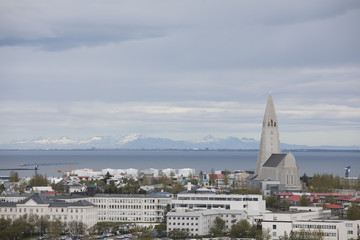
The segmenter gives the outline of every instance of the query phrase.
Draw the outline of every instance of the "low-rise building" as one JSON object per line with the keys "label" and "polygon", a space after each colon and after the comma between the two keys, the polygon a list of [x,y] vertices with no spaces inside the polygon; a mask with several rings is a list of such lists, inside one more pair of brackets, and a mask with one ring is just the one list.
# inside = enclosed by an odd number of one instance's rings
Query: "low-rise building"
{"label": "low-rise building", "polygon": [[243,219],[246,219],[246,215],[245,211],[229,210],[206,210],[202,211],[182,212],[169,212],[167,215],[167,232],[170,232],[176,229],[181,230],[187,231],[189,236],[201,236],[206,235],[210,233],[210,229],[214,226],[214,222],[217,216],[218,217],[225,221],[225,231],[229,231],[232,225]]}
{"label": "low-rise building", "polygon": [[172,208],[177,212],[193,211],[202,210],[218,209],[225,210],[235,210],[246,211],[247,215],[256,216],[262,216],[265,212],[265,201],[261,195],[253,195],[251,194],[247,195],[231,194],[233,195],[219,194],[178,194],[177,197],[172,200]]}
{"label": "low-rise building", "polygon": [[266,213],[262,222],[263,231],[269,231],[272,240],[279,239],[285,235],[289,236],[292,231],[295,234],[301,234],[306,238],[317,234],[323,236],[323,240],[329,240],[357,239],[359,236],[359,232],[360,220],[355,221],[347,220],[329,220],[331,216],[331,210],[324,210],[320,207],[291,207],[289,212],[271,213]]}
{"label": "low-rise building", "polygon": [[[141,194],[96,194],[95,196],[86,198],[87,201],[97,206],[97,222],[131,222],[149,224],[159,223],[163,221],[165,209],[171,204],[171,197],[160,194],[147,195]],[[67,201],[75,201],[83,199],[83,196],[78,198],[72,198]]]}
{"label": "low-rise building", "polygon": [[18,202],[0,202],[0,218],[9,219],[14,220],[25,214],[30,215],[32,214],[45,217],[49,220],[54,220],[58,219],[64,222],[80,221],[84,223],[87,227],[92,227],[96,222],[97,207],[93,204],[85,200],[81,200],[70,202],[49,199],[47,196],[40,194],[34,194]]}

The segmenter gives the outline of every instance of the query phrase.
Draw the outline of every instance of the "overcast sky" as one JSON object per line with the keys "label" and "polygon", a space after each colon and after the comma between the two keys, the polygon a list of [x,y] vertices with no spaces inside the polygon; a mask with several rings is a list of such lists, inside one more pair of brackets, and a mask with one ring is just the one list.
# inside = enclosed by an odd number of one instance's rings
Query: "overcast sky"
{"label": "overcast sky", "polygon": [[192,140],[200,139],[210,134],[216,137],[249,137],[260,140],[262,121],[269,92],[272,92],[279,123],[280,141],[291,144],[324,145],[360,145],[360,1],[330,1],[244,1],[204,0],[174,1],[168,0],[88,1],[25,1],[1,0],[0,8],[0,142],[41,137],[54,138],[64,136],[77,139],[109,135],[122,135],[137,133],[151,137],[165,137],[173,139]]}

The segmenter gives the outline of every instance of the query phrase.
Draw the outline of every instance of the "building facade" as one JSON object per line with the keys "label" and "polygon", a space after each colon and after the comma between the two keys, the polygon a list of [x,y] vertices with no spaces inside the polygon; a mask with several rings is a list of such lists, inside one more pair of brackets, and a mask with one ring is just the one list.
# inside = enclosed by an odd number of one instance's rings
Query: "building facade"
{"label": "building facade", "polygon": [[[87,197],[86,200],[98,207],[97,208],[97,222],[124,222],[147,223],[158,223],[162,221],[164,217],[164,213],[167,206],[171,204],[171,198],[165,195],[157,194],[150,195],[134,194],[97,194],[92,197]],[[76,199],[71,199],[71,201],[82,199]]]}
{"label": "building facade", "polygon": [[243,219],[246,219],[246,214],[244,211],[226,210],[206,210],[202,211],[182,212],[169,212],[167,215],[167,232],[170,232],[176,229],[186,231],[188,234],[188,236],[201,236],[206,235],[210,233],[210,229],[214,226],[214,222],[217,216],[218,217],[225,221],[225,230],[228,231],[230,230],[232,225]]}
{"label": "building facade", "polygon": [[273,213],[265,213],[262,225],[263,231],[269,231],[272,240],[282,239],[285,235],[290,236],[291,232],[301,235],[306,238],[310,238],[314,235],[321,235],[324,240],[335,240],[358,239],[359,233],[360,220],[353,221],[351,220],[329,220],[331,216],[331,210],[323,210],[322,207],[291,207],[289,212]]}
{"label": "building facade", "polygon": [[255,216],[259,216],[264,214],[266,205],[265,201],[261,195],[242,195],[234,194],[230,195],[212,194],[178,194],[177,197],[172,200],[172,209],[177,212],[195,211],[216,209],[221,210],[234,210],[245,211],[248,215]]}
{"label": "building facade", "polygon": [[0,203],[0,218],[9,219],[14,220],[26,214],[29,215],[37,215],[40,217],[44,217],[50,221],[58,219],[63,222],[68,223],[74,221],[80,221],[84,223],[87,227],[91,227],[96,224],[97,220],[97,207],[89,202],[85,200],[80,200],[71,202],[61,201],[60,200],[54,201],[40,194],[35,194],[27,198],[18,202],[11,202],[9,201]]}

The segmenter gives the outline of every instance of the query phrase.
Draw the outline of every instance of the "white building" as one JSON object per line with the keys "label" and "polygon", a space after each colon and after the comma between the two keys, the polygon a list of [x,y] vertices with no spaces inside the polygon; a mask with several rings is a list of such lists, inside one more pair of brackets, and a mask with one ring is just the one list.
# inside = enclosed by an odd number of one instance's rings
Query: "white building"
{"label": "white building", "polygon": [[247,215],[256,216],[261,216],[265,213],[265,209],[266,203],[263,199],[262,195],[242,195],[234,194],[230,195],[210,194],[178,194],[176,198],[172,200],[172,208],[177,212],[181,212],[190,211],[215,209],[230,210],[235,210],[246,211]]}
{"label": "white building", "polygon": [[168,168],[160,170],[160,172],[168,177],[170,177],[173,172],[174,176],[174,177],[178,178],[185,177],[189,177],[190,175],[195,176],[195,169],[187,168],[179,169],[175,169]]}
{"label": "white building", "polygon": [[263,231],[270,230],[271,239],[279,239],[280,237],[284,237],[285,234],[289,236],[292,231],[299,234],[321,234],[325,240],[334,240],[357,239],[359,235],[360,220],[355,221],[345,220],[328,220],[331,215],[331,210],[324,210],[320,207],[291,207],[289,212],[275,213],[265,213],[262,225]]}
{"label": "white building", "polygon": [[26,194],[15,193],[7,194],[3,194],[6,192],[4,191],[0,196],[0,202],[19,202],[27,198],[32,195],[25,193]]}
{"label": "white building", "polygon": [[116,178],[123,178],[124,176],[133,177],[131,178],[136,178],[138,175],[138,169],[128,168],[130,169],[112,169],[108,168],[106,169],[102,169],[102,173],[104,176],[108,172]]}
{"label": "white building", "polygon": [[[160,194],[149,195],[135,194],[97,194],[92,197],[87,197],[86,200],[93,204],[97,206],[97,222],[127,222],[146,223],[150,224],[162,222],[164,216],[164,212],[167,206],[171,204],[171,198],[167,196]],[[76,201],[84,198],[72,198],[67,201]]]}
{"label": "white building", "polygon": [[200,236],[209,234],[210,230],[214,225],[214,222],[217,216],[218,217],[225,221],[225,231],[229,231],[232,225],[243,219],[246,219],[246,214],[244,211],[230,210],[206,210],[202,211],[182,212],[169,212],[167,215],[167,232],[177,229],[187,231],[189,236]]}
{"label": "white building", "polygon": [[58,219],[63,222],[81,221],[88,227],[92,227],[96,222],[97,207],[89,202],[84,200],[80,200],[71,202],[59,201],[53,201],[43,195],[39,194],[35,194],[31,196],[18,202],[0,202],[0,218],[9,219],[15,220],[21,216],[27,214],[34,214],[40,216],[45,216],[49,220],[54,220]]}
{"label": "white building", "polygon": [[140,172],[145,174],[148,175],[153,175],[154,177],[158,177],[159,175],[159,171],[158,169],[150,168],[151,169],[141,170]]}

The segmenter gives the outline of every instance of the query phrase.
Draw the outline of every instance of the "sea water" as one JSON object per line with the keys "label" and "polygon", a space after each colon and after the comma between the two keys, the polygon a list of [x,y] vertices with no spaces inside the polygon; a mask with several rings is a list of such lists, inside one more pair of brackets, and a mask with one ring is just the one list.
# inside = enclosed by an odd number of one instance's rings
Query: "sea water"
{"label": "sea water", "polygon": [[[106,168],[121,169],[134,168],[139,170],[153,168],[159,169],[170,168],[176,169],[181,168],[194,168],[197,173],[201,170],[204,172],[210,172],[213,167],[216,170],[255,170],[258,151],[254,150],[210,150],[206,151],[186,150],[45,150],[29,150],[17,151],[8,150],[6,151],[0,151],[0,168],[19,168],[19,164],[34,163],[61,163],[65,165],[40,166],[38,172],[50,176],[59,176],[58,170],[68,170],[72,162],[72,169],[93,168]],[[330,173],[335,175],[344,176],[344,167],[351,166],[350,176],[354,177],[358,177],[360,173],[360,151],[316,151],[312,150],[302,151],[297,150],[292,152],[300,168],[300,175],[306,173],[309,177],[316,173]],[[32,176],[34,171],[18,171],[20,176]],[[8,176],[10,172],[1,170],[0,176]],[[30,165],[25,168],[31,168]]]}

